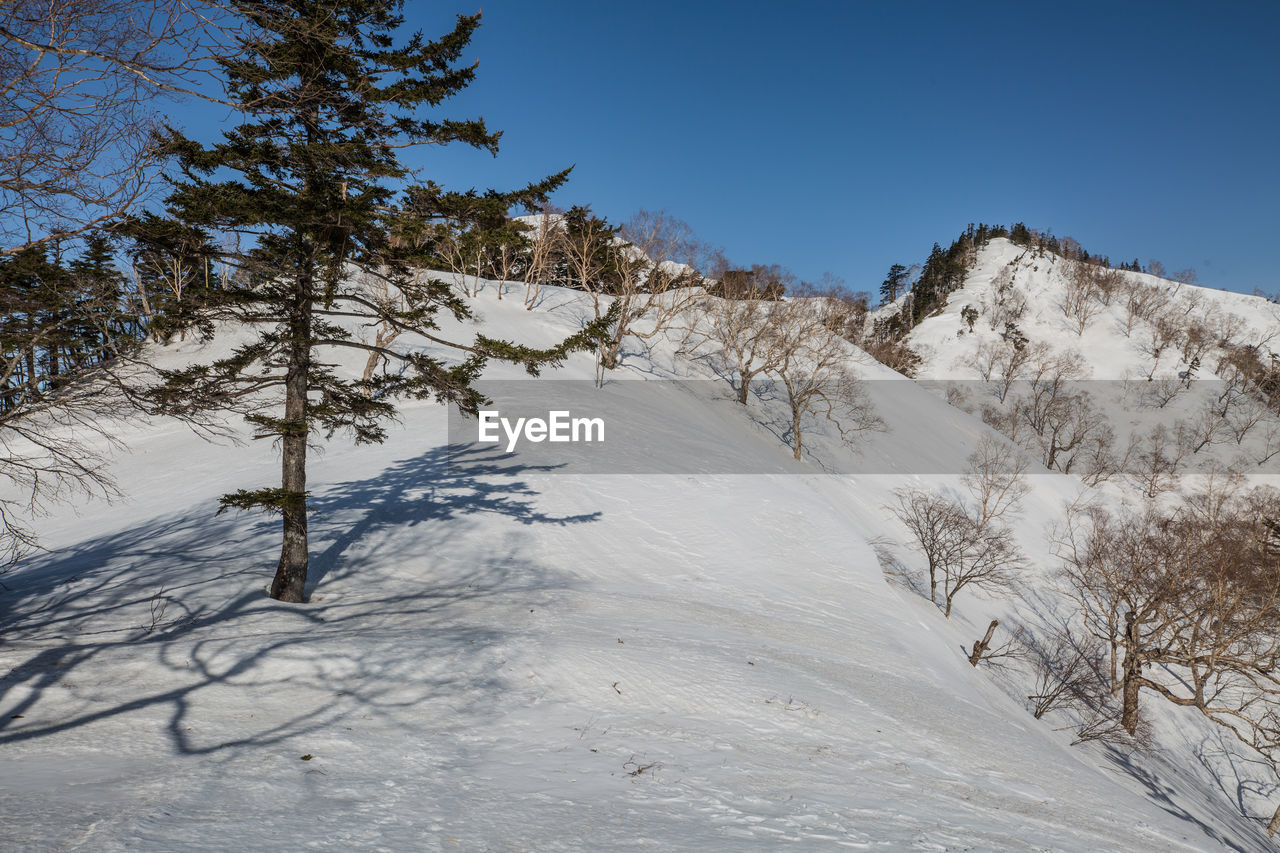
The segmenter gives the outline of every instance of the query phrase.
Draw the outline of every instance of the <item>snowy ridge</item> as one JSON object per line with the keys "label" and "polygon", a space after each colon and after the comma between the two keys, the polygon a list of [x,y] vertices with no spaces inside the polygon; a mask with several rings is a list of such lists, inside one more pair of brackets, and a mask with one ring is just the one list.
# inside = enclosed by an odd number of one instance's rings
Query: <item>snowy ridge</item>
{"label": "snowy ridge", "polygon": [[916,376],[950,401],[979,417],[1050,464],[1043,440],[1027,434],[1028,416],[1015,413],[1020,399],[1055,382],[1088,399],[1078,422],[1098,426],[1075,461],[1062,456],[1050,467],[1079,476],[1089,485],[1154,497],[1176,488],[1176,477],[1155,482],[1147,460],[1157,451],[1182,474],[1227,467],[1245,473],[1256,483],[1280,483],[1280,420],[1252,391],[1248,371],[1274,371],[1280,352],[1280,306],[1265,299],[1164,280],[1148,274],[1093,268],[1109,289],[1105,295],[1072,288],[1083,265],[1016,245],[1001,237],[982,250],[963,287],[950,294],[945,307],[913,328],[905,339],[923,359]]}
{"label": "snowy ridge", "polygon": [[[981,342],[998,339],[1001,330],[987,309],[995,300],[996,281],[1004,274],[1027,305],[1017,322],[1031,341],[1048,343],[1055,351],[1077,350],[1086,356],[1093,373],[1085,378],[1102,380],[1145,379],[1151,368],[1151,354],[1143,349],[1150,332],[1150,322],[1137,318],[1127,333],[1125,301],[1121,293],[1089,320],[1083,332],[1078,331],[1074,321],[1063,315],[1070,263],[1050,253],[1039,253],[998,237],[982,250],[963,287],[949,295],[945,308],[913,329],[907,340],[925,357],[919,376],[932,379],[978,379],[980,374],[969,362]],[[1155,289],[1166,297],[1170,314],[1199,321],[1242,342],[1259,344],[1280,354],[1280,306],[1264,298],[1170,281],[1149,274],[1115,270],[1116,275],[1128,283]],[[1161,359],[1155,377],[1174,377],[1187,366],[1174,354]],[[972,334],[958,335],[967,325],[960,313],[969,305],[983,310]],[[1197,378],[1216,378],[1208,363]]]}
{"label": "snowy ridge", "polygon": [[[444,409],[412,402],[386,444],[365,448],[332,441],[312,467],[312,603],[288,607],[264,597],[279,538],[272,519],[214,513],[218,494],[272,479],[278,464],[270,445],[210,445],[171,422],[121,425],[130,450],[113,464],[127,502],[66,507],[40,525],[49,552],[5,579],[0,637],[1,846],[23,850],[320,849],[774,849],[790,841],[805,849],[1265,849],[1266,837],[1237,807],[1269,812],[1270,783],[1199,720],[1153,706],[1159,750],[1133,756],[1095,744],[1072,747],[1062,719],[1030,717],[1024,674],[971,668],[965,654],[991,618],[1034,628],[1060,613],[1044,531],[1083,489],[1077,478],[1039,471],[1017,532],[1033,564],[1013,596],[968,595],[949,621],[893,574],[895,561],[919,567],[887,505],[904,482],[955,487],[954,476],[833,476],[852,455],[892,462],[919,453],[944,466],[966,457],[990,429],[849,348],[850,362],[865,379],[888,432],[868,435],[856,451],[815,432],[808,461],[795,464],[761,408],[751,415],[725,400],[692,401],[726,449],[775,456],[780,474],[744,476],[574,476],[495,463],[462,471],[449,465]],[[476,300],[485,334],[545,346],[578,329],[590,311],[574,293],[549,288],[533,313],[488,282]],[[948,371],[972,340],[956,337],[961,311],[1016,253],[998,240],[942,315],[922,324],[912,342],[931,347],[929,370]],[[649,353],[633,345],[615,379],[715,378],[666,341]],[[592,357],[580,353],[547,378],[592,380]],[[189,341],[157,356],[174,363],[208,354]],[[516,368],[493,367],[492,378],[519,378]]]}

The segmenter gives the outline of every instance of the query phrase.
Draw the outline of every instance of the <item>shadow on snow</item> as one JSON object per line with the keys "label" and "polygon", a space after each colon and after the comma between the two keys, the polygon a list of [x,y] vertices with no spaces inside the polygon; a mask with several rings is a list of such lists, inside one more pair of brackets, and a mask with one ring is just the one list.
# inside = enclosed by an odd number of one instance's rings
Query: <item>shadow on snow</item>
{"label": "shadow on snow", "polygon": [[[0,677],[0,745],[31,741],[117,720],[99,733],[110,735],[126,724],[132,739],[154,723],[178,754],[210,755],[234,746],[267,745],[372,715],[408,730],[464,727],[511,691],[501,676],[505,655],[526,633],[520,620],[570,586],[569,578],[530,561],[520,525],[572,525],[595,521],[600,513],[555,517],[536,508],[537,491],[518,478],[537,469],[504,463],[499,455],[452,447],[402,461],[368,479],[334,485],[311,499],[311,604],[286,606],[265,596],[279,545],[279,521],[268,517],[214,516],[212,505],[153,520],[33,560],[10,578],[11,592],[0,596],[0,648],[11,668]],[[498,529],[478,527],[484,514],[506,520]]]}

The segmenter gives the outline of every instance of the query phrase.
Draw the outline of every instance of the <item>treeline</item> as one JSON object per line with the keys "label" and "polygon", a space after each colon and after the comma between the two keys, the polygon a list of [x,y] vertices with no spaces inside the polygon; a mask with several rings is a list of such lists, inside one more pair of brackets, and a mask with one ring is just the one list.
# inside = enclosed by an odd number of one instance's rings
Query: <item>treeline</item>
{"label": "treeline", "polygon": [[[162,342],[208,332],[219,309],[250,274],[234,244],[219,245],[209,230],[150,212],[72,237],[33,242],[0,257],[0,346],[0,412],[13,412],[150,341]],[[657,307],[654,299],[635,300],[637,294],[657,296],[688,286],[731,297],[779,299],[798,280],[779,265],[734,266],[721,251],[696,239],[689,225],[664,213],[643,212],[617,225],[582,205],[562,211],[549,204],[548,195],[564,183],[567,171],[512,192],[446,192],[433,183],[408,189],[403,203],[385,212],[381,226],[389,246],[418,269],[453,273],[461,289],[474,295],[484,281],[518,282],[524,286],[526,306],[533,309],[544,286],[560,286],[627,300],[633,314]],[[612,361],[628,328],[624,320],[612,344]]]}
{"label": "treeline", "polygon": [[152,215],[67,239],[33,243],[0,258],[0,356],[4,370],[0,380],[0,413],[11,413],[132,352],[148,339],[164,342],[195,330],[210,331],[209,312],[232,272],[206,234]]}

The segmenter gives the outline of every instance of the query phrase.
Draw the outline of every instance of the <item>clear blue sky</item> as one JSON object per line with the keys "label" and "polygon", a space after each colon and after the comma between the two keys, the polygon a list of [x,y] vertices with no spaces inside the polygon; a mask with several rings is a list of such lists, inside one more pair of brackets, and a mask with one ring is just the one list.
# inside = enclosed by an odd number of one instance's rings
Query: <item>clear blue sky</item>
{"label": "clear blue sky", "polygon": [[[1079,239],[1088,250],[1122,260],[1159,258],[1169,270],[1196,267],[1202,284],[1239,290],[1280,290],[1276,258],[1280,219],[1280,2],[856,2],[669,2],[491,0],[483,5],[483,24],[466,55],[480,63],[476,84],[442,108],[441,115],[483,117],[505,133],[499,158],[463,149],[434,149],[415,156],[425,175],[452,186],[512,186],[576,163],[572,181],[555,197],[558,204],[588,203],[615,222],[642,208],[670,210],[740,263],[780,263],[811,280],[830,270],[856,289],[875,290],[891,263],[922,261],[934,241],[947,244],[970,221],[1026,224]],[[476,6],[408,0],[409,25],[435,37]]]}

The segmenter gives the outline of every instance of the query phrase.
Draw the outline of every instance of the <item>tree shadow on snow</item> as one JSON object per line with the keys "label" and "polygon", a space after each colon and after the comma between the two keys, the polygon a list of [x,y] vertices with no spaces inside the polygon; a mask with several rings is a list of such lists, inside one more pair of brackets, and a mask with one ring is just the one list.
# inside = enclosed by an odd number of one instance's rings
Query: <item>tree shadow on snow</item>
{"label": "tree shadow on snow", "polygon": [[[33,560],[8,580],[11,591],[0,596],[0,745],[40,740],[88,727],[105,743],[142,744],[153,733],[179,754],[215,756],[230,747],[271,745],[304,735],[345,731],[370,718],[407,732],[464,728],[514,692],[502,674],[507,657],[530,635],[537,613],[571,585],[571,579],[526,557],[529,541],[519,526],[580,524],[595,521],[600,513],[556,517],[537,508],[538,492],[518,477],[535,470],[464,448],[449,448],[401,461],[369,478],[327,488],[312,500],[312,605],[284,605],[265,596],[279,546],[279,520],[261,516],[214,516],[212,505],[139,524]],[[478,526],[485,515],[499,516],[499,525]]]}
{"label": "tree shadow on snow", "polygon": [[1142,784],[1150,800],[1169,814],[1198,828],[1207,837],[1225,849],[1244,851],[1250,849],[1225,835],[1216,828],[1200,819],[1175,801],[1178,792],[1170,786],[1162,782],[1154,772],[1138,763],[1128,754],[1113,747],[1107,747],[1107,759],[1126,775]]}
{"label": "tree shadow on snow", "polygon": [[508,479],[522,474],[553,472],[556,466],[513,463],[497,448],[458,444],[439,451],[400,462],[371,479],[337,484],[327,494],[311,500],[312,518],[339,531],[324,549],[313,548],[308,578],[308,595],[332,572],[348,573],[359,570],[358,564],[343,560],[351,546],[388,530],[399,530],[487,514],[502,516],[525,525],[571,525],[597,521],[602,515],[598,512],[567,516],[554,516],[538,510],[533,500],[539,493],[523,481]]}

